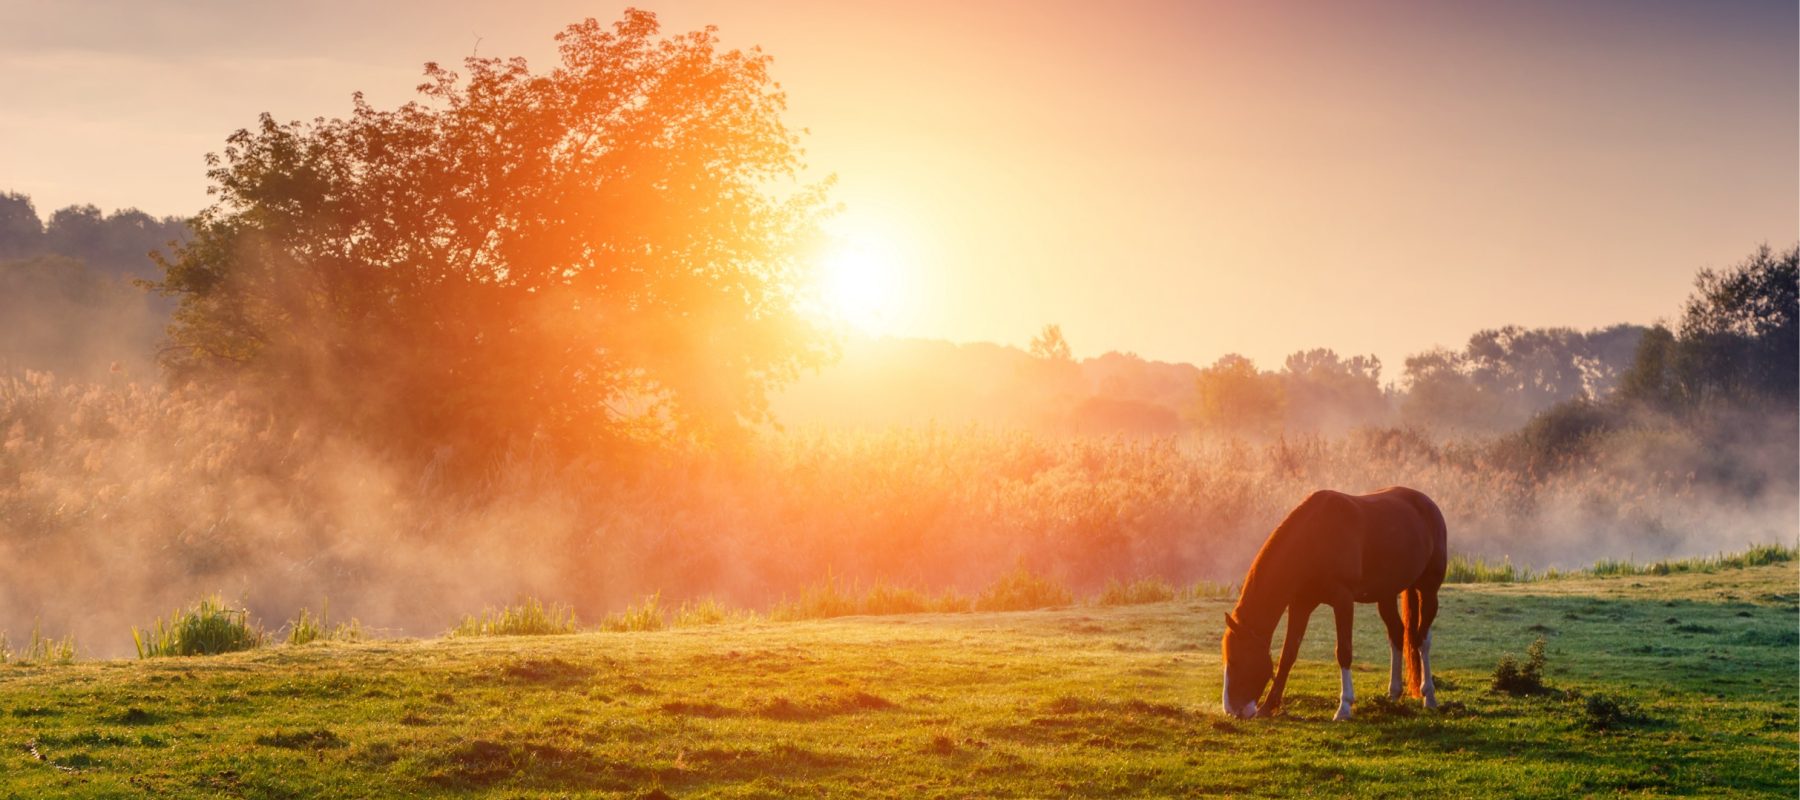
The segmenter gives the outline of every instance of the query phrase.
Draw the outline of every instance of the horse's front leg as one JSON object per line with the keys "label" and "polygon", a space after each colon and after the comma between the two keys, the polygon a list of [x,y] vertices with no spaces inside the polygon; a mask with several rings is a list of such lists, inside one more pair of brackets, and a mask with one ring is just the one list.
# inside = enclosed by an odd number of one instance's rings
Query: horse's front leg
{"label": "horse's front leg", "polygon": [[1285,685],[1291,669],[1297,658],[1300,646],[1310,615],[1317,605],[1297,602],[1289,607],[1286,634],[1278,668],[1266,702],[1258,716],[1272,716],[1278,712],[1282,702]]}
{"label": "horse's front leg", "polygon": [[1352,638],[1354,603],[1353,599],[1345,598],[1332,603],[1336,624],[1336,653],[1341,675],[1340,705],[1334,717],[1334,721],[1342,721],[1351,719],[1354,694],[1351,674]]}

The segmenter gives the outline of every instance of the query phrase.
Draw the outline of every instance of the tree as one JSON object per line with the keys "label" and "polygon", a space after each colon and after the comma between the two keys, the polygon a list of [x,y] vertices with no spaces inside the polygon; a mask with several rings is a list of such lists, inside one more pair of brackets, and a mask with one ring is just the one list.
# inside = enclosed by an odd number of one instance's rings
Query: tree
{"label": "tree", "polygon": [[1777,254],[1765,244],[1744,261],[1724,271],[1702,270],[1696,278],[1694,294],[1687,300],[1679,330],[1680,340],[1675,359],[1681,395],[1691,401],[1722,395],[1752,395],[1790,401],[1796,397],[1800,349],[1800,244]]}
{"label": "tree", "polygon": [[1202,370],[1197,382],[1198,405],[1197,421],[1202,427],[1226,433],[1260,436],[1272,436],[1281,432],[1287,399],[1284,386],[1278,376],[1258,371],[1251,360],[1239,354],[1226,354],[1211,366]]}
{"label": "tree", "polygon": [[363,431],[418,448],[452,445],[487,454],[526,438],[568,449],[627,439],[727,440],[767,415],[766,390],[821,362],[832,346],[821,327],[802,314],[807,258],[825,208],[825,185],[797,186],[801,149],[780,116],[786,105],[762,52],[721,51],[714,28],[662,39],[654,14],[630,9],[610,27],[589,19],[559,33],[559,65],[534,74],[523,59],[467,58],[464,75],[427,63],[419,101],[380,111],[357,95],[349,118],[282,123],[265,114],[256,128],[237,131],[209,161],[214,203],[195,219],[193,238],[164,259],[160,290],[179,298],[167,364],[177,377],[247,376]]}
{"label": "tree", "polygon": [[1072,352],[1058,324],[1048,324],[1030,341],[1029,352],[1035,358],[1050,362],[1072,363]]}
{"label": "tree", "polygon": [[37,254],[42,249],[43,227],[32,202],[28,196],[12,192],[0,193],[0,259],[12,259]]}
{"label": "tree", "polygon": [[1388,400],[1380,385],[1381,362],[1374,356],[1355,356],[1345,359],[1327,347],[1294,352],[1286,358],[1281,376],[1287,400],[1287,430],[1337,433],[1355,426],[1382,422],[1388,413]]}

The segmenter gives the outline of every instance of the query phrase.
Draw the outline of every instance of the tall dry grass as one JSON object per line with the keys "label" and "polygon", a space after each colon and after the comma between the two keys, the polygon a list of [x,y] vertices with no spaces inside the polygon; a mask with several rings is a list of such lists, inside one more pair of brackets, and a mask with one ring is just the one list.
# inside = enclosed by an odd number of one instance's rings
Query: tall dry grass
{"label": "tall dry grass", "polygon": [[[567,463],[522,446],[474,483],[440,478],[454,451],[427,465],[401,463],[323,430],[289,427],[229,397],[116,383],[72,384],[35,374],[0,378],[0,630],[24,630],[34,618],[103,655],[129,652],[129,623],[198,595],[239,596],[257,617],[283,619],[315,597],[328,596],[371,627],[422,635],[444,630],[464,611],[524,596],[550,598],[593,620],[657,593],[671,609],[692,598],[712,597],[731,607],[766,608],[830,577],[848,586],[898,587],[875,599],[885,607],[913,607],[942,591],[974,598],[1017,565],[1088,597],[1115,580],[1152,577],[1174,586],[1237,581],[1265,535],[1290,507],[1317,487],[1364,491],[1402,483],[1428,492],[1446,511],[1454,552],[1537,567],[1579,566],[1607,556],[1654,560],[1793,540],[1793,490],[1720,498],[1697,464],[1718,462],[1711,439],[1675,428],[1647,428],[1613,436],[1582,463],[1536,474],[1498,460],[1492,444],[1389,429],[1260,444],[1208,438],[1062,438],[981,428],[769,433],[732,454],[678,451]],[[1754,440],[1729,455],[1747,473],[1777,470],[1785,450],[1754,450]],[[1749,438],[1786,445],[1795,439],[1791,421],[1781,421]]]}

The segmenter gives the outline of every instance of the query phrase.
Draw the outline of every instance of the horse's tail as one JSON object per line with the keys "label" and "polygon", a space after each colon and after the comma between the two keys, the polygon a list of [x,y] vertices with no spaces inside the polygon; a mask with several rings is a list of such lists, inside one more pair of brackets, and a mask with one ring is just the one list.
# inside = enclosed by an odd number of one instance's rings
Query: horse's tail
{"label": "horse's tail", "polygon": [[1420,589],[1410,588],[1401,593],[1406,681],[1408,696],[1417,698],[1422,696],[1423,668],[1421,649],[1424,637],[1422,613],[1423,597]]}

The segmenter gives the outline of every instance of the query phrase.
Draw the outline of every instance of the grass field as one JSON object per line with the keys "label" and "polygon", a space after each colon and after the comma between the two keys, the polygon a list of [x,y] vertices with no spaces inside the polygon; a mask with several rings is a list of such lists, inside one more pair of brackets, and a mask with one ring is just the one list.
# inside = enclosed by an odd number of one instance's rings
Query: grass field
{"label": "grass field", "polygon": [[[251,798],[413,796],[573,797],[986,797],[1259,795],[1454,796],[1563,796],[1596,793],[1796,796],[1797,785],[1797,580],[1793,563],[1695,574],[1638,575],[1447,587],[1433,646],[1442,711],[1384,702],[1387,654],[1372,607],[1358,609],[1357,720],[1332,724],[1337,681],[1328,623],[1316,621],[1290,691],[1285,718],[1230,722],[1219,713],[1218,641],[1225,600],[1197,600],[1024,612],[865,617],[786,623],[754,622],[652,632],[310,644],[219,656],[0,668],[0,797],[194,796]],[[1497,660],[1546,639],[1548,694],[1513,697],[1489,689]]]}

